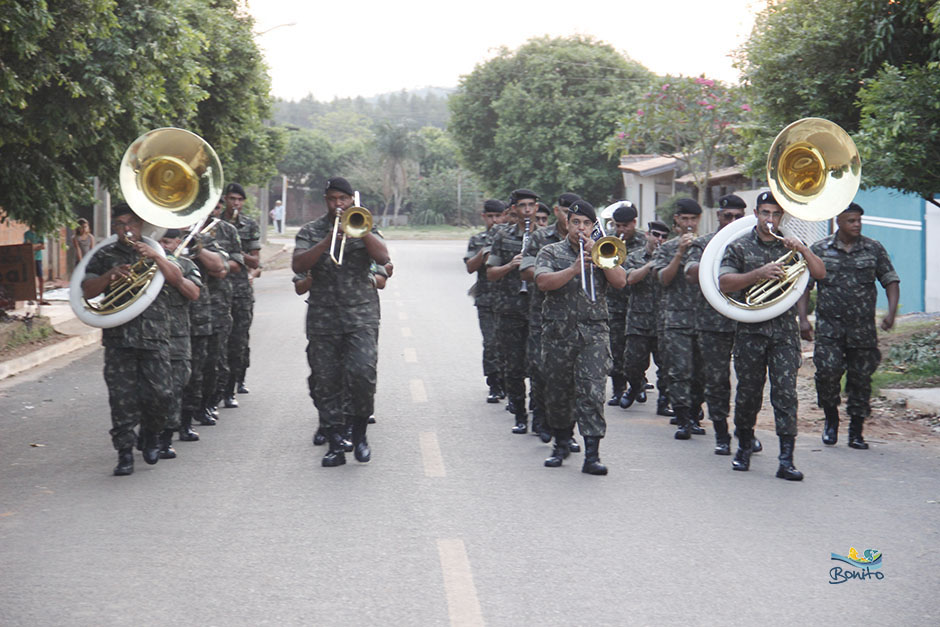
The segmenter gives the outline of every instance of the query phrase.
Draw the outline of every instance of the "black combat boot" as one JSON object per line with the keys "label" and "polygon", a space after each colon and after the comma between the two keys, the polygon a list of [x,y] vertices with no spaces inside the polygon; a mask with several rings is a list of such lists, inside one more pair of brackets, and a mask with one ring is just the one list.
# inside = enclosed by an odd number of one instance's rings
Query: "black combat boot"
{"label": "black combat boot", "polygon": [[775,477],[793,481],[801,481],[803,478],[803,474],[793,466],[793,458],[795,443],[795,436],[779,436],[780,448],[780,453],[778,458],[780,463]]}
{"label": "black combat boot", "polygon": [[346,427],[331,427],[327,429],[327,434],[329,445],[329,450],[322,459],[322,466],[327,467],[333,467],[343,465],[346,463],[343,434]]}
{"label": "black combat boot", "polygon": [[162,459],[173,459],[177,457],[177,453],[172,446],[172,438],[174,431],[171,429],[164,429],[159,436],[159,457]]}
{"label": "black combat boot", "polygon": [[499,399],[502,400],[506,399],[507,394],[506,394],[504,381],[501,377],[497,377],[497,382]]}
{"label": "black combat boot", "polygon": [[627,391],[622,396],[619,404],[622,409],[629,409],[634,403],[637,399],[637,390],[632,384]]}
{"label": "black combat boot", "polygon": [[368,417],[357,418],[353,418],[352,427],[352,443],[354,447],[354,455],[356,460],[363,463],[369,462],[371,458],[371,450],[367,441],[366,434],[368,423]]}
{"label": "black combat boot", "polygon": [[692,424],[690,414],[690,409],[686,407],[675,408],[678,427],[673,437],[678,440],[690,440],[692,433]]}
{"label": "black combat boot", "polygon": [[626,382],[625,378],[621,375],[612,375],[611,377],[613,393],[612,397],[608,400],[607,404],[610,406],[615,406],[621,403],[621,399],[624,393]]}
{"label": "black combat boot", "polygon": [[568,447],[571,452],[576,453],[581,452],[581,447],[576,439],[573,435],[573,430],[569,430],[569,440]]}
{"label": "black combat boot", "polygon": [[656,414],[662,416],[671,417],[675,417],[675,412],[670,408],[668,399],[666,395],[660,394],[657,400],[657,409]]}
{"label": "black combat boot", "polygon": [[714,451],[715,455],[721,455],[726,456],[731,454],[730,447],[731,438],[728,427],[728,423],[726,419],[719,420],[713,420],[713,426],[715,430],[715,435],[716,445]]}
{"label": "black combat boot", "polygon": [[199,441],[199,434],[192,429],[192,424],[193,416],[192,412],[187,411],[183,411],[181,415],[181,424],[179,432],[179,441]]}
{"label": "black combat boot", "polygon": [[870,447],[864,440],[862,436],[864,417],[856,416],[850,416],[849,435],[848,447],[861,450],[866,450]]}
{"label": "black combat boot", "polygon": [[748,471],[753,444],[753,432],[744,433],[742,432],[736,432],[739,443],[738,448],[732,462],[732,469],[738,471]]}
{"label": "black combat boot", "polygon": [[515,414],[515,425],[512,429],[512,434],[525,434],[528,430],[528,415],[524,408],[524,401],[522,400],[520,409]]}
{"label": "black combat boot", "polygon": [[645,386],[637,391],[636,396],[636,402],[641,404],[647,402],[647,395],[645,385]]}
{"label": "black combat boot", "polygon": [[158,434],[147,429],[140,428],[139,444],[142,455],[145,462],[150,465],[158,463],[160,456],[160,446]]}
{"label": "black combat boot", "polygon": [[213,426],[217,424],[217,419],[213,415],[208,407],[205,407],[195,413],[193,417],[195,421],[204,426]]}
{"label": "black combat boot", "polygon": [[487,403],[495,404],[500,402],[500,389],[498,379],[493,376],[488,376],[486,380],[489,389],[489,393],[486,399]]}
{"label": "black combat boot", "polygon": [[606,466],[600,463],[599,452],[599,443],[601,438],[598,436],[584,436],[585,446],[585,456],[582,468],[583,473],[594,475],[606,475],[608,471]]}
{"label": "black combat boot", "polygon": [[313,437],[313,445],[318,446],[325,444],[327,440],[326,430],[322,427],[318,427]]}
{"label": "black combat boot", "polygon": [[822,436],[822,442],[826,445],[835,445],[838,440],[839,414],[838,406],[834,407],[824,407],[825,419],[824,430]]}
{"label": "black combat boot", "polygon": [[567,429],[556,429],[554,432],[555,442],[551,456],[544,461],[545,467],[560,467],[564,459],[568,457],[570,453],[568,443],[571,437]]}
{"label": "black combat boot", "polygon": [[134,465],[133,448],[126,448],[118,451],[118,462],[113,471],[114,476],[125,476],[133,474],[134,470]]}
{"label": "black combat boot", "polygon": [[751,453],[760,453],[763,449],[762,444],[756,436],[752,436],[752,442]]}
{"label": "black combat boot", "polygon": [[706,434],[705,429],[701,426],[701,422],[704,418],[704,413],[701,407],[696,410],[690,410],[690,420],[691,424],[690,429],[691,433],[695,435],[702,435]]}
{"label": "black combat boot", "polygon": [[243,369],[236,378],[236,390],[238,394],[249,394],[250,390],[246,387],[244,382],[246,373]]}
{"label": "black combat boot", "polygon": [[543,443],[549,443],[552,438],[552,433],[546,423],[544,416],[544,411],[541,409],[532,409],[532,431],[533,435],[537,435]]}

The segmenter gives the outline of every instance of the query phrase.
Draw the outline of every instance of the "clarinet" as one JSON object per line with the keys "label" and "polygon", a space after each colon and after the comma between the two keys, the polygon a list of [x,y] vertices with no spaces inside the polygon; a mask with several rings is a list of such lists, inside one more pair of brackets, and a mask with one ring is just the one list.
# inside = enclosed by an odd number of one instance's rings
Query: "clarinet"
{"label": "clarinet", "polygon": [[[530,221],[527,217],[524,221],[524,229],[522,244],[522,253],[524,254],[527,244],[529,235]],[[528,293],[527,281],[522,280],[519,292],[520,295],[524,295]]]}

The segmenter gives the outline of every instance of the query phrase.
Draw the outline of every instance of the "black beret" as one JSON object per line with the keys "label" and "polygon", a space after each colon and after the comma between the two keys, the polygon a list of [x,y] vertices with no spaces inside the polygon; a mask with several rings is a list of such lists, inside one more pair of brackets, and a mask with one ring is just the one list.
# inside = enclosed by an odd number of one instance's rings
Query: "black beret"
{"label": "black beret", "polygon": [[772,204],[780,206],[779,202],[775,198],[771,192],[765,191],[760,194],[757,198],[756,203],[756,208],[763,204]]}
{"label": "black beret", "polygon": [[534,192],[527,189],[521,188],[514,190],[511,194],[511,204],[516,204],[520,199],[530,198],[538,201],[539,199],[538,195]]}
{"label": "black beret", "polygon": [[859,205],[853,202],[845,209],[842,213],[856,212],[862,215],[865,214],[863,208]]}
{"label": "black beret", "polygon": [[348,181],[342,177],[331,177],[327,182],[325,189],[325,192],[334,189],[350,196],[354,196],[354,190]]}
{"label": "black beret", "polygon": [[112,217],[117,217],[123,215],[130,214],[134,213],[130,206],[126,203],[119,203],[111,207]]}
{"label": "black beret", "polygon": [[690,198],[679,198],[676,203],[677,207],[675,213],[677,215],[681,214],[696,215],[700,215],[702,212],[700,205],[694,200]]}
{"label": "black beret", "polygon": [[648,231],[657,231],[662,232],[667,234],[671,231],[666,224],[661,221],[656,220],[648,223]]}
{"label": "black beret", "polygon": [[171,239],[180,238],[182,237],[182,233],[180,229],[176,228],[170,228],[165,231],[162,237]]}
{"label": "black beret", "polygon": [[637,211],[632,202],[624,200],[625,201],[619,201],[619,205],[614,211],[612,215],[614,222],[623,223],[628,223],[634,221],[637,217]]}
{"label": "black beret", "polygon": [[566,192],[561,194],[558,198],[557,204],[561,207],[566,208],[570,207],[572,203],[582,198],[578,195],[570,192]]}
{"label": "black beret", "polygon": [[728,194],[720,198],[718,202],[720,209],[726,209],[730,208],[741,209],[746,209],[746,202],[738,196],[734,194]]}
{"label": "black beret", "polygon": [[552,210],[549,206],[542,202],[538,202],[536,212],[539,213],[544,213],[551,214]]}
{"label": "black beret", "polygon": [[568,209],[568,214],[580,215],[588,218],[593,222],[597,221],[596,214],[593,206],[588,201],[580,199],[571,204],[571,205]]}
{"label": "black beret", "polygon": [[244,188],[238,183],[233,182],[226,185],[224,192],[224,196],[232,193],[240,195],[243,198],[247,198]]}
{"label": "black beret", "polygon": [[505,209],[505,205],[502,200],[494,199],[489,199],[484,202],[483,209],[483,213],[502,213]]}

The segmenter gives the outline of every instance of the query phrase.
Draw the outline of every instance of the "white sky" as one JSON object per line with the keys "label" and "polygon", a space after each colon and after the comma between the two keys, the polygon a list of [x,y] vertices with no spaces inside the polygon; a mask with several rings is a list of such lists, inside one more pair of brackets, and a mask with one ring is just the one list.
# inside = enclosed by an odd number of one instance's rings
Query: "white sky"
{"label": "white sky", "polygon": [[349,0],[337,3],[297,0],[247,0],[255,21],[256,38],[269,64],[274,96],[295,101],[311,92],[320,101],[339,97],[364,96],[428,86],[457,87],[459,77],[493,56],[500,45],[515,49],[531,37],[586,34],[606,42],[658,74],[705,75],[730,82],[738,82],[729,54],[750,35],[755,13],[763,7],[764,0],[648,0],[541,2],[482,0],[459,3],[425,0]]}

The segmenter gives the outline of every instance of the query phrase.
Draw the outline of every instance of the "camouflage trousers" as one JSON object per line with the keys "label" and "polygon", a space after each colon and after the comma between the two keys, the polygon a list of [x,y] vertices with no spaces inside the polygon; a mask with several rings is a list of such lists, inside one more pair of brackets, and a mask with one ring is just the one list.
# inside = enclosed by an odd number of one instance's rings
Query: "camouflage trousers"
{"label": "camouflage trousers", "polygon": [[731,389],[730,378],[730,364],[734,341],[734,332],[697,331],[696,340],[698,352],[701,357],[704,392],[704,397],[711,420],[725,420],[729,417]]}
{"label": "camouflage trousers", "polygon": [[183,392],[188,382],[191,375],[191,363],[190,359],[175,359],[171,361],[172,379],[172,396],[169,404],[167,407],[167,416],[165,429],[179,430],[181,423],[181,415],[183,396]]}
{"label": "camouflage trousers", "polygon": [[735,338],[734,351],[734,368],[738,380],[735,401],[735,435],[739,437],[742,432],[752,436],[758,413],[762,405],[764,384],[768,377],[770,381],[770,398],[774,413],[776,432],[778,436],[797,436],[797,414],[798,400],[796,392],[797,374],[801,361],[799,338],[797,334],[781,333],[771,336],[749,333],[738,333]]}
{"label": "camouflage trousers", "polygon": [[204,407],[203,392],[205,373],[207,365],[209,345],[213,336],[209,335],[191,336],[191,355],[190,366],[191,374],[183,390],[182,405],[182,411],[192,414]]}
{"label": "camouflage trousers", "polygon": [[234,298],[232,304],[232,326],[228,341],[227,352],[228,375],[225,381],[221,382],[224,386],[227,393],[233,392],[235,383],[243,378],[247,368],[249,345],[249,333],[253,318],[253,298]]}
{"label": "camouflage trousers", "polygon": [[666,355],[668,379],[667,387],[670,402],[674,410],[700,408],[704,400],[704,388],[702,376],[702,357],[697,344],[695,332],[691,329],[679,328],[669,328],[664,331],[662,352]]}
{"label": "camouflage trousers", "polygon": [[629,385],[636,390],[644,390],[645,380],[645,375],[648,369],[651,355],[657,367],[657,388],[660,396],[666,395],[668,387],[666,369],[663,364],[661,352],[658,347],[658,341],[656,336],[631,334],[626,336],[624,355],[624,372]]}
{"label": "camouflage trousers", "polygon": [[544,409],[544,374],[542,364],[542,346],[541,331],[542,323],[541,316],[530,316],[526,352],[527,370],[530,385],[529,398],[529,409],[543,413]]}
{"label": "camouflage trousers", "polygon": [[622,312],[610,311],[608,320],[610,343],[610,348],[612,359],[612,366],[609,375],[617,380],[623,380],[626,378],[625,363],[626,333],[626,312]]}
{"label": "camouflage trousers", "polygon": [[818,406],[822,408],[831,408],[838,407],[841,401],[841,378],[845,372],[846,409],[849,416],[867,418],[870,414],[871,378],[881,360],[881,353],[877,347],[855,347],[848,345],[844,338],[834,338],[816,335],[813,359],[816,370],[815,379]]}
{"label": "camouflage trousers", "polygon": [[229,372],[227,362],[228,329],[224,329],[213,333],[209,340],[202,395],[205,403],[210,404],[217,402],[221,395],[224,384],[227,380]]}
{"label": "camouflage trousers", "polygon": [[508,400],[512,402],[519,412],[525,411],[525,401],[526,387],[525,382],[527,366],[526,359],[526,351],[529,326],[527,318],[514,316],[500,315],[497,329],[500,351],[503,361],[503,381]]}
{"label": "camouflage trousers", "polygon": [[156,434],[163,430],[167,419],[167,408],[171,403],[173,394],[171,366],[168,347],[158,350],[105,347],[104,358],[104,378],[108,388],[112,427],[110,431],[113,445],[116,450],[131,448],[136,444],[135,426],[139,426]]}
{"label": "camouflage trousers", "polygon": [[349,418],[364,418],[373,414],[377,375],[377,330],[373,327],[360,327],[336,335],[308,335],[307,358],[311,373],[308,379],[309,393],[318,411],[320,426],[325,428],[343,426]]}
{"label": "camouflage trousers", "polygon": [[482,357],[483,373],[485,377],[493,376],[497,377],[501,376],[501,364],[499,346],[497,335],[497,320],[496,315],[490,307],[477,307],[478,319],[483,341],[483,353]]}
{"label": "camouflage trousers", "polygon": [[576,332],[566,320],[546,320],[543,324],[542,347],[542,363],[545,375],[545,406],[547,421],[551,429],[567,429],[577,422],[581,435],[603,437],[606,432],[606,422],[604,416],[606,377],[612,363],[606,322],[578,323]]}

